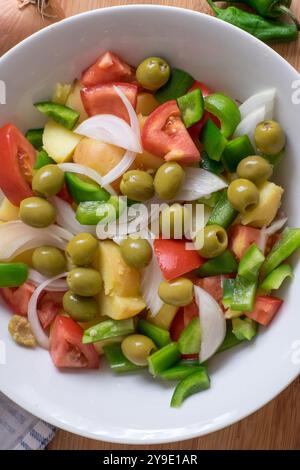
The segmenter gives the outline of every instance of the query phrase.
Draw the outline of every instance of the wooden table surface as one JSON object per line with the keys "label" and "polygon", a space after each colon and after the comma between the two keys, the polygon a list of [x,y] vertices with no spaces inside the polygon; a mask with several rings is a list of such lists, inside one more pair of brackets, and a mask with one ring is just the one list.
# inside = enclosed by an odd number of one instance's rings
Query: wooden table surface
{"label": "wooden table surface", "polygon": [[[300,377],[274,400],[259,411],[238,423],[223,430],[201,438],[170,444],[151,446],[142,446],[138,448],[146,449],[166,449],[171,450],[184,449],[188,450],[203,449],[300,449]],[[210,9],[205,0],[177,0],[173,1],[167,0],[156,1],[146,0],[119,1],[111,0],[60,0],[67,17],[77,13],[97,8],[115,5],[138,4],[157,4],[178,6],[209,13]],[[87,439],[62,431],[58,431],[54,440],[49,446],[50,450],[63,449],[92,449],[97,450],[134,449],[138,447],[112,444]],[[275,49],[282,55],[296,68],[300,71],[300,38],[296,43],[275,46]],[[300,19],[300,0],[293,0],[293,9]]]}

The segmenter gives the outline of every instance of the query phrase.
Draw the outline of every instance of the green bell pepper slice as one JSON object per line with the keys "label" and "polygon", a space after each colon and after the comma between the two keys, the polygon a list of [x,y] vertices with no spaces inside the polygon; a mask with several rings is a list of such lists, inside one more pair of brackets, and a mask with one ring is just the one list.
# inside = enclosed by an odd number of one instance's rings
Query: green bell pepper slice
{"label": "green bell pepper slice", "polygon": [[171,70],[170,78],[166,84],[162,87],[155,93],[155,97],[161,104],[166,102],[170,100],[176,100],[180,97],[184,95],[190,89],[193,84],[195,80],[191,75],[184,71],[176,68]]}
{"label": "green bell pepper slice", "polygon": [[246,251],[240,261],[238,268],[238,275],[241,276],[251,282],[256,282],[258,277],[259,271],[265,259],[264,255],[259,249],[254,242]]}
{"label": "green bell pepper slice", "polygon": [[218,118],[221,124],[221,132],[225,138],[228,138],[233,135],[233,134],[241,120],[241,115],[238,107],[236,103],[228,96],[222,93],[215,93],[205,97],[205,109],[212,114]]}
{"label": "green bell pepper slice", "polygon": [[193,318],[190,322],[185,328],[182,332],[179,338],[178,343],[178,347],[182,355],[183,354],[198,354],[200,351],[201,339],[201,335],[200,322],[199,318]]}
{"label": "green bell pepper slice", "polygon": [[102,188],[97,184],[91,181],[86,181],[79,176],[73,173],[65,172],[65,179],[69,193],[77,204],[88,201],[99,201],[106,202],[110,199],[110,194],[103,188]]}
{"label": "green bell pepper slice", "polygon": [[227,188],[222,193],[208,220],[207,225],[219,225],[226,229],[226,228],[232,224],[238,213],[232,206],[230,202],[227,197]]}
{"label": "green bell pepper slice", "polygon": [[80,224],[85,225],[96,225],[100,222],[105,220],[105,223],[115,220],[119,217],[121,210],[123,210],[123,206],[121,201],[118,196],[111,196],[107,202],[99,201],[90,201],[80,202],[77,208],[76,213],[76,218]]}
{"label": "green bell pepper slice", "polygon": [[158,375],[162,372],[168,369],[180,361],[180,352],[176,342],[172,342],[150,355],[148,358],[149,371],[154,377]]}
{"label": "green bell pepper slice", "polygon": [[219,162],[221,159],[224,150],[227,144],[227,141],[213,121],[209,119],[206,123],[203,129],[201,136],[201,140],[203,144],[205,151],[211,160]]}
{"label": "green bell pepper slice", "polygon": [[116,343],[104,346],[103,349],[106,358],[112,370],[117,373],[126,373],[139,371],[144,369],[143,367],[137,366],[129,361],[124,355],[122,351],[120,343]]}
{"label": "green bell pepper slice", "polygon": [[188,128],[197,123],[202,117],[204,113],[204,101],[202,93],[200,89],[196,89],[182,96],[177,99],[177,103],[180,110],[182,119],[184,124],[186,128]]}
{"label": "green bell pepper slice", "polygon": [[0,263],[0,288],[13,287],[17,287],[22,285],[27,280],[28,276],[28,266],[23,263]]}
{"label": "green bell pepper slice", "polygon": [[37,155],[36,161],[33,168],[36,170],[37,170],[43,167],[44,166],[51,164],[56,164],[56,162],[50,157],[49,156],[45,150],[41,150]]}
{"label": "green bell pepper slice", "polygon": [[134,333],[135,329],[134,320],[131,318],[124,320],[113,320],[111,319],[103,321],[91,327],[84,331],[82,340],[83,344],[87,344],[97,342],[109,338],[127,335]]}
{"label": "green bell pepper slice", "polygon": [[258,324],[254,321],[248,318],[243,319],[239,318],[234,318],[236,319],[232,319],[233,334],[235,335],[238,340],[243,341],[245,340],[250,341],[257,335],[258,329]]}
{"label": "green bell pepper slice", "polygon": [[219,175],[224,171],[224,167],[222,162],[220,161],[213,160],[208,156],[207,152],[203,151],[201,155],[200,167],[205,170],[209,171],[215,174]]}
{"label": "green bell pepper slice", "polygon": [[255,155],[255,151],[247,134],[236,138],[228,142],[225,148],[222,156],[222,160],[226,168],[230,172],[235,172],[237,167],[241,160],[251,155]]}
{"label": "green bell pepper slice", "polygon": [[235,279],[224,279],[223,282],[223,288],[222,303],[223,305],[226,309],[231,307],[232,302],[233,298],[233,293],[234,289]]}
{"label": "green bell pepper slice", "polygon": [[195,274],[199,277],[204,277],[215,276],[223,274],[231,274],[236,272],[238,267],[235,257],[231,251],[225,250],[222,254],[205,262],[202,266],[195,271]]}
{"label": "green bell pepper slice", "polygon": [[49,101],[41,102],[33,104],[39,111],[55,121],[70,130],[74,128],[78,121],[80,116],[80,113],[64,105],[56,103]]}
{"label": "green bell pepper slice", "polygon": [[233,334],[232,328],[231,321],[227,321],[227,326],[225,339],[219,348],[217,352],[218,353],[220,353],[239,345],[243,342],[240,340]]}
{"label": "green bell pepper slice", "polygon": [[197,201],[197,203],[206,205],[207,206],[211,208],[214,208],[220,198],[221,194],[220,192],[216,192],[214,193],[213,193],[209,196],[199,198]]}
{"label": "green bell pepper slice", "polygon": [[143,319],[140,319],[138,323],[138,328],[139,332],[151,338],[158,347],[161,348],[165,346],[171,342],[170,334],[169,331],[150,323]]}
{"label": "green bell pepper slice", "polygon": [[210,380],[208,374],[204,368],[201,370],[189,375],[181,381],[179,383],[175,389],[171,401],[171,407],[180,407],[185,399],[191,395],[210,388]]}
{"label": "green bell pepper slice", "polygon": [[235,280],[232,299],[232,303],[230,306],[231,310],[237,311],[248,312],[253,310],[254,303],[257,286],[257,282],[251,282],[241,276],[237,276]]}
{"label": "green bell pepper slice", "polygon": [[264,278],[269,274],[300,247],[300,228],[286,228],[283,232],[281,238],[273,247],[271,251],[266,258],[265,262],[262,266],[262,278]]}
{"label": "green bell pepper slice", "polygon": [[178,380],[176,381],[182,380],[195,372],[200,372],[204,370],[206,370],[203,366],[191,364],[191,365],[178,364],[171,368],[166,370],[159,374],[159,377],[165,380]]}
{"label": "green bell pepper slice", "polygon": [[263,281],[260,285],[259,288],[264,291],[269,292],[273,290],[276,290],[280,288],[286,278],[293,278],[293,271],[290,265],[286,264],[282,264],[272,271]]}
{"label": "green bell pepper slice", "polygon": [[36,129],[31,129],[26,132],[25,136],[27,139],[32,145],[36,150],[41,150],[43,146],[43,134],[44,130],[43,128],[40,128]]}

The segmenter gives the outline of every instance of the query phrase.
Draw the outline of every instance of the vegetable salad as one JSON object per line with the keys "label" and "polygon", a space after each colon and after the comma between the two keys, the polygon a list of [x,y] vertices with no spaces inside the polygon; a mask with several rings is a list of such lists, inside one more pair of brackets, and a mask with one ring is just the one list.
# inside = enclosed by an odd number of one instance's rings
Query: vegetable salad
{"label": "vegetable salad", "polygon": [[[170,405],[177,408],[190,395],[210,388],[209,359],[222,351],[254,340],[260,326],[268,327],[284,302],[275,293],[288,278],[293,278],[293,268],[286,260],[300,245],[300,229],[285,227],[288,219],[280,210],[284,189],[271,181],[274,169],[284,157],[286,135],[280,124],[273,119],[276,90],[266,88],[239,105],[233,98],[200,82],[186,71],[174,68],[163,58],[149,57],[142,61],[136,69],[112,52],[105,52],[71,84],[57,84],[52,99],[35,103],[36,112],[48,117],[44,128],[28,129],[25,135],[11,122],[0,128],[0,186],[4,196],[0,208],[0,293],[12,313],[8,327],[12,339],[21,346],[47,349],[56,368],[101,368],[105,360],[115,374],[147,371],[158,381],[173,381],[176,385]],[[149,210],[138,218],[142,231],[138,232],[128,223],[121,237],[113,231],[115,222],[134,221],[129,210],[142,205],[148,209],[156,203],[164,203],[159,211]],[[202,207],[203,225],[187,234],[183,229],[188,218],[195,225],[199,216],[198,205]],[[164,221],[168,222],[168,237],[164,233]],[[188,215],[186,203],[190,203],[192,210]],[[98,230],[106,228],[106,237]]]}

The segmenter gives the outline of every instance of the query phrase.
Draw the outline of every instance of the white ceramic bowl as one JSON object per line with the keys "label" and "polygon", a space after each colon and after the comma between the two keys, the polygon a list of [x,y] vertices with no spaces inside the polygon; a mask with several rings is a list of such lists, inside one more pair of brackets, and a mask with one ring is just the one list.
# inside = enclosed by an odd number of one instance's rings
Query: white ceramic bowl
{"label": "white ceramic bowl", "polygon": [[[212,383],[211,389],[189,398],[179,410],[171,409],[169,403],[173,387],[153,380],[147,375],[117,377],[102,365],[99,371],[61,372],[55,369],[47,352],[42,350],[28,351],[16,346],[7,333],[9,314],[3,305],[0,314],[0,340],[5,342],[7,361],[6,365],[0,365],[0,389],[13,400],[34,414],[66,430],[92,438],[122,443],[149,444],[181,440],[209,433],[229,425],[252,413],[277,395],[296,377],[300,369],[300,332],[299,297],[300,264],[298,262],[294,281],[284,293],[285,302],[281,311],[268,329],[262,330],[254,343],[245,347],[238,347],[215,358],[210,367]],[[113,50],[134,65],[149,55],[163,55],[172,65],[184,69],[214,89],[224,91],[242,101],[252,94],[266,87],[276,87],[278,91],[276,115],[288,134],[288,155],[281,167],[280,181],[286,189],[285,204],[291,226],[300,226],[300,175],[299,140],[300,105],[291,104],[292,82],[299,79],[298,73],[270,48],[239,29],[203,14],[181,9],[153,6],[124,6],[94,11],[73,17],[33,35],[0,59],[0,78],[7,83],[7,105],[0,105],[0,125],[11,121],[24,130],[41,124],[41,117],[31,104],[51,96],[53,84],[58,81],[68,82],[77,76],[105,50]]]}

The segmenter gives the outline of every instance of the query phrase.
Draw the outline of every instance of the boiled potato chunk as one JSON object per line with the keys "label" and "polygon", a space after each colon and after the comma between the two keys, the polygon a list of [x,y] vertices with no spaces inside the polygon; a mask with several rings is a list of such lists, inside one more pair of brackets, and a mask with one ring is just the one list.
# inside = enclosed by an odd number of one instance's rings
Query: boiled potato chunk
{"label": "boiled potato chunk", "polygon": [[31,267],[32,267],[32,257],[34,250],[35,249],[29,249],[31,250],[27,250],[21,253],[8,261],[18,263],[24,263]]}
{"label": "boiled potato chunk", "polygon": [[124,297],[116,295],[111,296],[109,295],[101,294],[99,300],[99,304],[102,315],[106,315],[116,320],[128,319],[136,315],[146,308],[146,304],[140,296],[136,297]]}
{"label": "boiled potato chunk", "polygon": [[258,186],[259,192],[259,203],[256,208],[241,215],[241,223],[245,225],[251,224],[251,226],[259,228],[270,225],[277,213],[280,207],[281,203],[282,196],[284,191],[283,188],[271,182],[267,181]]}
{"label": "boiled potato chunk", "polygon": [[156,99],[153,94],[144,92],[142,92],[138,94],[137,98],[136,113],[138,114],[142,114],[143,116],[147,116],[151,114],[160,104]]}
{"label": "boiled potato chunk", "polygon": [[80,89],[81,91],[81,85],[79,81],[75,81],[75,82],[69,94],[65,103],[66,105],[67,106],[80,113],[80,117],[79,118],[78,123],[80,123],[88,118],[88,116],[84,108],[81,98]]}
{"label": "boiled potato chunk", "polygon": [[67,129],[54,121],[50,120],[45,126],[43,136],[43,146],[45,150],[49,155],[53,159],[58,163],[62,163],[71,160],[75,149],[78,145],[82,137]]}
{"label": "boiled potato chunk", "polygon": [[19,215],[19,207],[14,206],[7,198],[4,198],[1,203],[0,208],[0,220],[6,222],[18,219]]}
{"label": "boiled potato chunk", "polygon": [[147,321],[159,327],[169,330],[173,320],[179,308],[179,307],[174,306],[166,304],[163,304],[163,305],[159,311],[156,316],[152,316],[151,312],[149,311],[148,310],[147,317]]}
{"label": "boiled potato chunk", "polygon": [[72,86],[71,84],[67,84],[57,83],[55,87],[53,96],[52,101],[59,104],[64,105],[65,105],[72,88]]}

